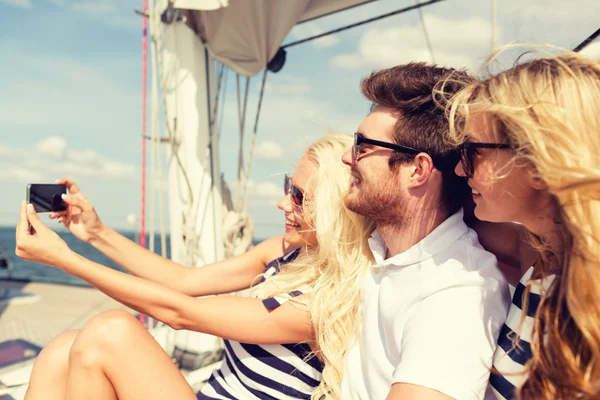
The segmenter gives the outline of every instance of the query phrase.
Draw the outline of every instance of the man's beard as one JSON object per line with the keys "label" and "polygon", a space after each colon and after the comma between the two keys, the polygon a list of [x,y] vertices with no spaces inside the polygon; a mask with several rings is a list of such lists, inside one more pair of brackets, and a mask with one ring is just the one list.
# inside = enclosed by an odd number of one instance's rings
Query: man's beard
{"label": "man's beard", "polygon": [[[352,190],[345,196],[345,204],[347,208],[374,221],[377,225],[402,224],[404,209],[403,205],[405,202],[401,195],[401,188],[390,188],[388,182],[386,189],[365,187]],[[364,180],[360,185],[364,185]]]}

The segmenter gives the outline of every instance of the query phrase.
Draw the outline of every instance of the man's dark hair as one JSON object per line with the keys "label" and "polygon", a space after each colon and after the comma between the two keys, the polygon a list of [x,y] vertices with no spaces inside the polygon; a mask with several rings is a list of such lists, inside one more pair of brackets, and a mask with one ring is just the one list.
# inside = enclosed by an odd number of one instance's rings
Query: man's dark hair
{"label": "man's dark hair", "polygon": [[[434,88],[444,81],[444,96],[456,93],[467,83],[473,80],[466,72],[447,68],[442,68],[415,62],[372,73],[369,77],[362,80],[361,89],[364,96],[373,103],[373,107],[378,106],[394,113],[398,119],[393,129],[393,139],[395,143],[417,149],[427,153],[435,160],[458,160],[455,147],[446,140],[450,127],[443,108],[434,101]],[[470,194],[466,180],[454,174],[454,166],[451,162],[442,169],[441,201],[447,212],[452,215],[462,207]],[[414,160],[414,155],[396,152],[389,160],[390,168],[394,169],[399,164]]]}

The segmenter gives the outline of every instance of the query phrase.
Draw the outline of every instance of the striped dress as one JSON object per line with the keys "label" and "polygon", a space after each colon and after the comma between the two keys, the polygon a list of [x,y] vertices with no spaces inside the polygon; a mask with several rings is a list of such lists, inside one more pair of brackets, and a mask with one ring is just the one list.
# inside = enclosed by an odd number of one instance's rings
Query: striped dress
{"label": "striped dress", "polygon": [[[306,343],[294,344],[258,345],[225,340],[225,358],[220,368],[214,371],[206,384],[197,395],[197,399],[309,399],[313,390],[320,384],[323,366],[317,357],[310,357],[312,351]],[[262,281],[278,273],[283,265],[294,260],[298,255],[301,249],[297,249],[280,258],[272,261],[267,267]],[[265,307],[270,310],[275,309],[289,299],[310,291],[309,287],[304,287],[291,293],[263,300]]]}
{"label": "striped dress", "polygon": [[[490,385],[497,399],[502,400],[515,399],[516,390],[524,381],[526,377],[522,373],[526,362],[532,357],[531,346],[531,340],[534,324],[534,319],[541,297],[551,284],[553,277],[549,277],[543,280],[543,284],[540,280],[530,281],[531,286],[528,296],[528,303],[527,314],[521,326],[520,325],[523,312],[523,295],[533,272],[532,266],[521,279],[515,290],[507,319],[499,335],[498,346],[494,355],[493,367],[499,372],[490,375]],[[513,343],[512,338],[516,332],[520,333],[518,344],[513,350]]]}

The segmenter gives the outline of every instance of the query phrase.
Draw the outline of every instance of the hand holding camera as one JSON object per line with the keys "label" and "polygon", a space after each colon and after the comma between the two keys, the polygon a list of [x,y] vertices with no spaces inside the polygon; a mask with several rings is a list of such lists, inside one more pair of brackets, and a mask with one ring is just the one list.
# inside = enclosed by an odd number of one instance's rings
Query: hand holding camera
{"label": "hand holding camera", "polygon": [[16,255],[24,260],[41,263],[52,266],[58,266],[63,258],[69,254],[70,250],[66,243],[54,232],[42,223],[37,214],[33,204],[24,201],[21,205],[19,221],[17,225],[16,234]]}
{"label": "hand holding camera", "polygon": [[102,229],[103,225],[94,208],[87,200],[76,184],[72,181],[64,178],[56,181],[57,185],[65,185],[68,190],[69,194],[62,195],[62,199],[66,204],[66,209],[63,211],[57,211],[50,214],[50,219],[58,219],[58,222],[63,224],[75,237],[87,243],[93,240]]}

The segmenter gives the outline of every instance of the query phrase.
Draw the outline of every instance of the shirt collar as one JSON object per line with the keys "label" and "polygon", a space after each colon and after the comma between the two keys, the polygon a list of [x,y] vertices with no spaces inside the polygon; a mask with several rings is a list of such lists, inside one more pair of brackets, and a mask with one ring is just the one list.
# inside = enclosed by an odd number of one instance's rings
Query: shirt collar
{"label": "shirt collar", "polygon": [[406,266],[421,262],[439,253],[458,240],[461,236],[465,234],[469,229],[463,221],[463,211],[461,208],[458,212],[449,217],[419,242],[414,245],[402,253],[386,259],[387,246],[377,231],[374,231],[368,241],[371,250],[375,260],[374,266],[378,267],[382,267],[390,265],[399,266]]}

